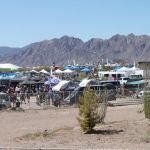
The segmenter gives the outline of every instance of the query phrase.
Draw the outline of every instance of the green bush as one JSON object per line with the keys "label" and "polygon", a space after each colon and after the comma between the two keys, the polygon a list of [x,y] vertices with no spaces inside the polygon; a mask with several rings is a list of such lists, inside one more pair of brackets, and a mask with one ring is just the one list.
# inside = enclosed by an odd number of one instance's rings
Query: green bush
{"label": "green bush", "polygon": [[83,96],[80,96],[78,105],[79,111],[79,117],[78,115],[77,119],[81,128],[84,133],[90,133],[92,131],[96,124],[98,119],[98,101],[99,97],[94,94],[93,90],[92,90],[88,88],[83,91]]}
{"label": "green bush", "polygon": [[144,100],[144,108],[145,118],[146,118],[150,119],[150,93],[145,93]]}

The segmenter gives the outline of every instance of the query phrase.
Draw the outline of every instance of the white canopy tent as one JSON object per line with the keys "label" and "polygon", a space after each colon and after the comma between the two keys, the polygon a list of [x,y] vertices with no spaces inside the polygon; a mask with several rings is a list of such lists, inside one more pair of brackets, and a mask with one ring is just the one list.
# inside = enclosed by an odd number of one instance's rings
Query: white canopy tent
{"label": "white canopy tent", "polygon": [[52,73],[56,74],[60,74],[64,72],[59,69],[56,70]]}
{"label": "white canopy tent", "polygon": [[133,67],[129,69],[129,74],[132,75],[133,74],[138,75],[138,74],[143,76],[144,74],[144,70],[142,70],[134,66]]}
{"label": "white canopy tent", "polygon": [[130,68],[124,67],[121,68],[116,71],[119,72],[127,72],[129,69]]}
{"label": "white canopy tent", "polygon": [[17,70],[21,67],[11,64],[7,63],[9,64],[0,64],[0,69],[6,69],[13,70]]}
{"label": "white canopy tent", "polygon": [[35,70],[32,70],[29,72],[34,73],[39,73],[39,72]]}
{"label": "white canopy tent", "polygon": [[137,71],[142,70],[134,66],[133,67],[128,69],[130,71]]}
{"label": "white canopy tent", "polygon": [[82,80],[79,84],[80,87],[85,87],[92,81],[94,80],[92,79],[88,79],[86,78]]}
{"label": "white canopy tent", "polygon": [[59,91],[65,89],[68,85],[70,81],[64,80],[61,81],[51,89],[54,91]]}
{"label": "white canopy tent", "polygon": [[45,70],[43,69],[39,72],[42,73],[47,74],[49,73]]}
{"label": "white canopy tent", "polygon": [[64,73],[68,73],[69,74],[73,73],[73,71],[69,69],[67,69],[62,72]]}

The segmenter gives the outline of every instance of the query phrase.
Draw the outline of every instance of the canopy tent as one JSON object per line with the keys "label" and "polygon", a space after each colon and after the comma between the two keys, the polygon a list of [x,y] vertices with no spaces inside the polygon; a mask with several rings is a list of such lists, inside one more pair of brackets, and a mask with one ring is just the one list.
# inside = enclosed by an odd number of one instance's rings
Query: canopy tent
{"label": "canopy tent", "polygon": [[50,85],[50,84],[54,85],[58,84],[61,80],[59,78],[55,77],[53,77],[49,78],[49,79],[47,82],[46,80],[44,84],[46,85]]}
{"label": "canopy tent", "polygon": [[79,84],[80,87],[85,87],[92,81],[94,80],[92,79],[86,79],[86,78],[82,80]]}
{"label": "canopy tent", "polygon": [[56,74],[60,74],[64,72],[59,69],[56,70],[52,73]]}
{"label": "canopy tent", "polygon": [[21,67],[11,64],[0,64],[0,71],[14,71],[19,69]]}
{"label": "canopy tent", "polygon": [[64,66],[65,71],[67,69],[71,70],[75,70],[78,71],[76,70],[80,71],[86,67],[87,66],[81,66],[77,64],[76,65],[72,65]]}
{"label": "canopy tent", "polygon": [[35,70],[31,70],[30,73],[39,73],[39,72]]}
{"label": "canopy tent", "polygon": [[3,80],[8,80],[12,79],[16,77],[16,74],[14,73],[0,73],[0,79]]}
{"label": "canopy tent", "polygon": [[49,73],[45,70],[43,69],[39,72],[42,73],[47,74]]}
{"label": "canopy tent", "polygon": [[58,84],[61,80],[60,79],[56,77],[52,77],[50,80],[51,84]]}
{"label": "canopy tent", "polygon": [[73,71],[69,69],[67,69],[62,72],[65,73],[69,74],[73,73]]}
{"label": "canopy tent", "polygon": [[128,71],[137,71],[142,70],[134,66],[133,67],[128,69]]}
{"label": "canopy tent", "polygon": [[61,81],[51,89],[54,91],[58,91],[63,90],[67,87],[70,82],[71,81],[63,80]]}
{"label": "canopy tent", "polygon": [[32,85],[37,84],[37,82],[30,80],[26,80],[22,82],[21,81],[20,85]]}
{"label": "canopy tent", "polygon": [[122,67],[118,66],[115,66],[113,69],[113,71],[116,71]]}
{"label": "canopy tent", "polygon": [[91,70],[89,68],[85,68],[80,71],[82,72],[89,73]]}
{"label": "canopy tent", "polygon": [[46,82],[43,80],[41,80],[36,83],[38,84],[44,84]]}
{"label": "canopy tent", "polygon": [[25,80],[19,77],[14,77],[16,78],[10,79],[10,82],[18,82],[19,83],[24,81]]}
{"label": "canopy tent", "polygon": [[120,67],[122,68],[115,70],[118,72],[126,72],[130,69],[129,68],[125,67]]}

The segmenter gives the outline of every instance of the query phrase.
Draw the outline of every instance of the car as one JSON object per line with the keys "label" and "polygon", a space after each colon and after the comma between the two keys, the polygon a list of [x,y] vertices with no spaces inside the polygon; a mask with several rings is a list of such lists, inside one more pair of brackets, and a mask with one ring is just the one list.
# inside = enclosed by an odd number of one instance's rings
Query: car
{"label": "car", "polygon": [[0,92],[0,109],[6,109],[10,107],[11,107],[11,103],[9,95],[6,93]]}

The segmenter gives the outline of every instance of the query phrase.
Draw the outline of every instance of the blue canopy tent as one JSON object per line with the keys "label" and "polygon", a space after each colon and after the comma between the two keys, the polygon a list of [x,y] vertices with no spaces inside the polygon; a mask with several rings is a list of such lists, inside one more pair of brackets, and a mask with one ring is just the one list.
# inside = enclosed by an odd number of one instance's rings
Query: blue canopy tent
{"label": "blue canopy tent", "polygon": [[83,72],[88,73],[92,71],[88,68],[85,68],[80,71]]}
{"label": "blue canopy tent", "polygon": [[73,70],[79,70],[79,66],[75,66],[67,65],[69,66],[65,66],[64,69],[64,70],[68,69]]}
{"label": "blue canopy tent", "polygon": [[122,67],[118,66],[115,66],[113,69],[113,71],[116,71]]}

